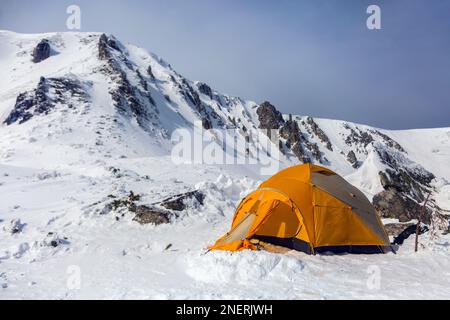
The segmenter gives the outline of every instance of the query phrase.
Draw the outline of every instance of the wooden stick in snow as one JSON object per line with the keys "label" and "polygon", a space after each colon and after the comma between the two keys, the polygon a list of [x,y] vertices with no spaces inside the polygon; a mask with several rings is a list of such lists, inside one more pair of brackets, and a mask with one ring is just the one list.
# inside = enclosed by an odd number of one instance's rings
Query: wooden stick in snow
{"label": "wooden stick in snow", "polygon": [[423,205],[420,213],[418,218],[418,222],[416,228],[415,247],[415,252],[419,251],[418,250],[418,237],[419,239],[420,226],[426,209],[426,205],[428,201],[431,194],[431,189]]}

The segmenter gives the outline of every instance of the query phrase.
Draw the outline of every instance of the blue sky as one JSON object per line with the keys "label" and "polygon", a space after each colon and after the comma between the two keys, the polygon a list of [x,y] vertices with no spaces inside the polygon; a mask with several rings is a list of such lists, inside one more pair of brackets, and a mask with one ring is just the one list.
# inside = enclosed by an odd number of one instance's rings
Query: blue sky
{"label": "blue sky", "polygon": [[[0,29],[31,33],[66,30],[66,6],[77,3],[82,9],[82,31],[100,31],[112,33],[125,42],[134,43],[162,56],[179,72],[189,78],[206,82],[219,91],[260,102],[268,99],[283,112],[320,117],[342,119],[393,129],[450,126],[450,0],[394,0],[386,1],[344,0],[309,0],[163,0],[153,1],[131,0],[127,1],[101,0],[80,1],[50,0],[0,0]],[[382,14],[382,30],[367,30],[366,25],[366,8],[371,4],[380,5]]]}

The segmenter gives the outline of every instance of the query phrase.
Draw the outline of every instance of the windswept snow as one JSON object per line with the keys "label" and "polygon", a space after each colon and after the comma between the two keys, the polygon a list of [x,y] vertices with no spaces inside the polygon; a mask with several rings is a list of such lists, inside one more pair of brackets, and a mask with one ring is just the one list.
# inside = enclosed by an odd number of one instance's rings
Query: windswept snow
{"label": "windswept snow", "polygon": [[[135,119],[118,115],[109,92],[117,85],[105,74],[98,71],[104,64],[97,58],[98,33],[61,33],[22,35],[6,31],[0,31],[0,183],[0,299],[26,298],[43,299],[329,299],[450,298],[450,235],[421,235],[419,252],[414,254],[412,237],[395,254],[312,256],[292,251],[284,255],[265,252],[208,252],[207,247],[229,229],[235,208],[243,197],[253,190],[267,177],[260,174],[258,166],[228,165],[175,164],[170,156],[171,144],[166,136],[178,128],[192,128],[201,113],[183,97],[182,91],[200,84],[185,80],[160,58],[132,45],[123,46],[132,68],[123,67],[131,85],[140,86],[135,70],[145,75],[150,65],[155,79],[146,76],[150,93],[159,111],[150,133],[144,130]],[[350,145],[344,142],[351,129],[378,130],[396,140],[406,151],[405,165],[412,167],[421,166],[435,175],[436,201],[440,207],[450,209],[450,129],[390,131],[335,120],[314,119],[333,144],[333,152],[314,134],[308,134],[311,142],[316,143],[331,167],[371,197],[382,190],[378,174],[385,167],[372,146]],[[3,122],[11,111],[19,94],[34,89],[41,78],[74,77],[89,83],[90,105],[71,108],[62,104],[44,116],[36,116],[25,123],[6,126]],[[171,223],[157,226],[137,224],[130,213],[115,212],[103,214],[111,197],[122,198],[132,192],[141,195],[140,204],[151,204],[173,195],[200,189],[205,193],[204,206],[192,205]],[[214,100],[203,92],[199,96],[209,115],[218,114],[214,121],[222,119],[224,128],[235,128],[233,117],[249,130],[255,130],[259,126],[255,103],[221,94],[211,89]],[[49,39],[54,51],[49,59],[34,65],[30,59],[32,48],[43,38]],[[346,159],[348,151],[354,151],[361,164],[356,170]],[[283,157],[280,161],[280,169],[296,162]],[[308,132],[308,127],[300,122],[307,117],[295,116],[303,132]],[[377,135],[374,144],[383,142],[382,136]]]}
{"label": "windswept snow", "polygon": [[[408,298],[425,299],[449,297],[450,275],[446,270],[450,262],[450,237],[445,235],[431,240],[428,235],[422,236],[419,254],[413,253],[413,238],[408,239],[396,254],[372,255],[312,256],[292,251],[286,255],[263,252],[207,252],[206,247],[228,229],[236,203],[257,185],[257,180],[227,174],[214,167],[204,168],[193,174],[186,174],[188,167],[166,169],[165,159],[149,158],[130,161],[130,176],[119,181],[108,175],[92,177],[63,171],[57,173],[2,166],[1,207],[0,239],[2,246],[0,253],[1,281],[0,298],[42,298],[185,299],[277,299]],[[171,224],[156,227],[151,225],[141,226],[126,216],[117,222],[112,215],[95,214],[96,202],[107,194],[126,193],[130,190],[147,194],[145,201],[157,200],[166,195],[190,189],[195,186],[206,191],[206,205],[186,212],[182,218]],[[5,228],[10,220],[19,217],[24,225],[22,232],[12,235]],[[63,242],[56,247],[50,245],[49,232],[55,233]],[[80,273],[80,287],[73,287],[74,270]],[[150,181],[137,181],[139,176],[148,173]]]}

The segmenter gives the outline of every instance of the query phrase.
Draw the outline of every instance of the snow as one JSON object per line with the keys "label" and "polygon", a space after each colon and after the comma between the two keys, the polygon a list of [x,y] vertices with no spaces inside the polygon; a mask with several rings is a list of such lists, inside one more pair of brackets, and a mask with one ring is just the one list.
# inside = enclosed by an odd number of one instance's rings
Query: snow
{"label": "snow", "polygon": [[[108,92],[114,84],[104,75],[94,71],[101,63],[96,57],[96,40],[100,34],[60,33],[25,35],[0,30],[0,86],[0,122],[5,119],[13,107],[18,94],[35,88],[40,77],[72,76],[92,83],[89,93],[93,104],[85,109],[66,110],[63,105],[46,115],[19,125],[0,125],[0,299],[269,299],[408,299],[450,299],[450,273],[446,271],[450,262],[450,235],[421,235],[419,252],[414,254],[412,237],[399,248],[397,254],[312,256],[292,251],[284,255],[265,252],[208,252],[207,247],[229,229],[235,208],[242,198],[256,188],[267,176],[261,175],[258,165],[234,165],[174,164],[170,156],[170,143],[159,136],[152,135],[124,117],[118,117]],[[125,45],[128,57],[144,76],[149,64],[158,81],[149,82],[150,91],[161,113],[156,128],[169,132],[190,125],[199,120],[198,115],[183,99],[170,78],[182,79],[162,59],[140,48]],[[383,131],[405,147],[409,158],[436,175],[436,201],[442,208],[450,208],[450,172],[448,167],[450,137],[448,128],[405,131]],[[346,124],[353,128],[374,129],[369,127],[335,120],[314,119],[332,141],[334,152],[326,150],[318,139],[313,137],[330,162],[330,166],[371,197],[382,189],[377,176],[383,165],[373,150],[357,152],[362,167],[355,169],[344,159],[352,148],[345,143]],[[198,189],[205,191],[205,205],[189,207],[178,219],[167,225],[141,225],[132,220],[131,212],[122,216],[118,213],[100,214],[111,196],[124,197],[131,191],[142,196],[140,203],[150,204],[172,195]],[[224,118],[239,117],[249,130],[256,130],[258,123],[253,103],[212,91],[224,105],[220,109],[217,101],[201,95],[201,100]],[[29,59],[33,46],[46,36],[58,53],[35,66]],[[281,158],[280,169],[293,163],[289,159]],[[12,234],[11,226],[20,226],[20,231]],[[137,82],[129,69],[130,82]]]}
{"label": "snow", "polygon": [[[254,180],[224,174],[214,167],[204,169],[203,174],[185,175],[186,167],[167,170],[164,161],[149,158],[131,162],[130,170],[143,169],[138,174],[149,173],[147,169],[150,161],[154,172],[151,183],[143,183],[130,179],[119,185],[110,177],[91,179],[62,172],[60,176],[49,175],[43,180],[36,178],[36,172],[1,166],[2,173],[7,172],[11,175],[2,179],[1,191],[7,201],[1,203],[2,225],[19,215],[25,225],[22,232],[11,236],[7,231],[0,233],[1,244],[0,263],[4,288],[0,292],[1,298],[124,299],[276,299],[409,298],[424,299],[449,297],[450,278],[445,271],[450,259],[450,237],[446,236],[431,240],[427,235],[421,237],[420,253],[414,254],[412,237],[394,254],[374,255],[312,256],[292,251],[286,255],[247,251],[238,253],[218,252],[206,252],[206,246],[210,244],[229,227],[236,203],[257,184]],[[110,215],[99,216],[91,205],[108,193],[126,193],[130,188],[136,192],[148,192],[148,198],[159,199],[167,194],[189,189],[193,185],[207,190],[206,206],[189,211],[179,220],[169,225],[153,226],[142,226],[128,219],[117,221]],[[81,282],[80,289],[70,289],[67,284],[71,265],[80,268]],[[367,287],[371,268],[380,268],[380,288]],[[59,237],[67,237],[67,244],[62,244],[55,248],[48,245],[48,232],[57,232]],[[175,177],[183,181],[173,186]]]}

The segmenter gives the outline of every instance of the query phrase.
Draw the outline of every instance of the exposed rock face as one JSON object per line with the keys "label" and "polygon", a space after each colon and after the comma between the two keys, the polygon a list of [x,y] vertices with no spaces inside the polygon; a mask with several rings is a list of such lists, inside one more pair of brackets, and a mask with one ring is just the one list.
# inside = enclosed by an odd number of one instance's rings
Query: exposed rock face
{"label": "exposed rock face", "polygon": [[[122,51],[119,45],[115,39],[111,38],[104,34],[99,37],[98,48],[98,56],[100,60],[106,61],[106,67],[101,70],[104,74],[109,75],[113,81],[117,84],[110,92],[112,98],[115,106],[121,114],[130,117],[134,117],[141,128],[151,133],[155,133],[155,125],[157,125],[159,118],[159,113],[154,100],[150,93],[147,82],[139,71],[133,65]],[[139,81],[139,86],[131,83],[128,78],[127,73],[123,70],[126,70],[135,74]],[[151,68],[146,71],[151,71]]]}
{"label": "exposed rock face", "polygon": [[180,84],[176,79],[172,77],[172,80],[178,88],[181,95],[191,104],[192,104],[202,120],[202,125],[205,130],[211,129],[215,127],[224,127],[224,124],[220,116],[210,106],[203,104],[201,100],[198,92],[190,85],[186,79],[182,78]]}
{"label": "exposed rock face", "polygon": [[213,127],[211,122],[208,117],[203,117],[202,120],[202,127],[206,130],[212,129]]}
{"label": "exposed rock face", "polygon": [[196,108],[197,110],[201,109],[201,102],[200,98],[198,94],[189,84],[185,79],[182,79],[182,83],[184,87],[185,91],[184,89],[182,92]]}
{"label": "exposed rock face", "polygon": [[284,124],[284,120],[281,113],[269,102],[266,101],[261,104],[257,110],[258,119],[260,123],[259,129],[278,129]]}
{"label": "exposed rock face", "polygon": [[[4,122],[8,125],[18,122],[20,124],[27,121],[36,115],[47,114],[58,104],[65,106],[69,108],[73,108],[76,101],[83,104],[88,104],[89,100],[89,96],[81,83],[76,80],[65,78],[47,78],[41,77],[36,89],[32,91],[19,94],[16,100],[15,106]],[[52,95],[48,94],[50,89],[52,89]]]}
{"label": "exposed rock face", "polygon": [[179,194],[168,198],[163,200],[160,204],[162,206],[167,209],[178,211],[182,211],[186,209],[186,202],[192,200],[193,200],[199,205],[203,205],[205,196],[201,191],[197,190],[189,192],[183,194]]}
{"label": "exposed rock face", "polygon": [[[374,196],[373,200],[373,204],[376,210],[380,213],[381,217],[386,218],[397,218],[401,222],[405,222],[409,221],[418,217],[420,209],[420,206],[413,200],[409,198],[404,196],[394,188],[389,188]],[[426,215],[424,220],[429,221],[429,215]]]}
{"label": "exposed rock face", "polygon": [[[168,198],[158,203],[155,203],[150,206],[137,206],[135,210],[135,216],[133,220],[138,222],[141,224],[147,224],[151,223],[157,225],[171,222],[169,218],[177,216],[173,211],[180,212],[186,210],[188,206],[188,201],[194,201],[193,205],[203,205],[204,197],[205,197],[203,193],[197,190],[194,191],[176,195]],[[161,207],[166,209],[159,208]]]}
{"label": "exposed rock face", "polygon": [[388,136],[384,134],[377,130],[372,130],[371,132],[379,136],[383,139],[387,146],[388,146],[402,152],[406,152],[401,145]]}
{"label": "exposed rock face", "polygon": [[385,171],[380,173],[380,180],[384,189],[393,188],[398,191],[407,194],[413,198],[420,202],[425,200],[425,195],[430,187],[430,183],[436,177],[419,165],[411,166],[413,165],[404,165],[407,163],[407,159],[399,152],[392,152],[386,149],[377,148],[376,150],[382,162],[390,168]]}
{"label": "exposed rock face", "polygon": [[32,60],[34,63],[38,63],[50,57],[51,52],[51,48],[48,40],[46,39],[42,39],[37,45],[34,49],[32,55]]}
{"label": "exposed rock face", "polygon": [[35,104],[34,95],[27,92],[26,93],[22,93],[17,97],[16,102],[14,108],[4,122],[5,124],[10,125],[16,122],[23,123],[27,121],[32,118],[33,114],[30,110],[32,109]]}
{"label": "exposed rock face", "polygon": [[170,222],[170,217],[171,213],[161,209],[154,207],[150,207],[142,205],[143,206],[137,206],[135,212],[135,216],[132,220],[142,224],[153,224],[155,225],[166,224]]}
{"label": "exposed rock face", "polygon": [[[421,210],[421,204],[425,199],[427,194],[432,190],[430,183],[435,178],[433,174],[429,172],[419,165],[413,163],[404,156],[404,152],[400,151],[393,143],[391,148],[382,147],[379,145],[375,145],[375,149],[382,163],[388,167],[385,171],[379,173],[380,181],[384,190],[373,198],[373,204],[383,217],[387,217],[398,218],[402,223],[417,218]],[[432,200],[427,205],[423,219],[424,223],[430,223],[433,210],[439,211],[439,208],[435,207]]]}
{"label": "exposed rock face", "polygon": [[347,155],[347,160],[354,168],[358,168],[359,166],[358,161],[355,154],[353,150],[351,150]]}
{"label": "exposed rock face", "polygon": [[155,78],[155,77],[153,73],[152,68],[151,66],[148,66],[147,71],[147,73],[151,78],[153,81]]}
{"label": "exposed rock face", "polygon": [[360,145],[364,147],[364,148],[374,141],[374,140],[373,136],[369,133],[358,128],[354,129],[347,125],[344,127],[349,130],[350,130],[350,134],[347,137],[345,141],[347,145],[351,146],[356,145]]}
{"label": "exposed rock face", "polygon": [[[136,202],[141,201],[141,196],[132,192],[126,197],[122,198],[117,198],[106,204],[104,208],[100,210],[100,214],[108,214],[112,212],[119,213],[120,215],[116,216],[116,220],[120,220],[120,216],[124,216],[126,213],[130,213],[134,214],[133,220],[141,224],[153,224],[157,225],[170,223],[171,219],[178,217],[181,212],[191,207],[197,207],[203,205],[205,196],[203,192],[197,190],[172,196],[161,201],[147,205],[141,205]],[[109,196],[114,198],[114,196]]]}
{"label": "exposed rock face", "polygon": [[306,122],[309,126],[312,132],[313,133],[325,144],[327,149],[331,151],[333,151],[333,148],[331,142],[328,137],[325,133],[318,125],[314,120],[312,117],[307,117]]}
{"label": "exposed rock face", "polygon": [[[403,230],[396,235],[392,244],[400,245],[404,244],[402,243],[411,236],[416,234],[417,230],[417,224],[408,224],[405,229],[405,225],[399,225],[402,226]],[[419,235],[423,234],[429,230],[427,226],[421,225],[419,228]]]}
{"label": "exposed rock face", "polygon": [[280,132],[280,137],[286,139],[286,146],[291,149],[298,159],[303,163],[310,163],[311,160],[306,153],[305,149],[303,147],[302,142],[304,139],[300,130],[297,122],[292,120],[287,120],[284,124],[280,129],[279,134]]}
{"label": "exposed rock face", "polygon": [[109,38],[106,34],[102,34],[99,39],[98,48],[99,55],[98,55],[100,60],[107,60],[112,58],[112,53],[111,55],[110,49],[112,49],[120,52],[120,49],[117,43],[114,39]]}
{"label": "exposed rock face", "polygon": [[384,225],[384,229],[385,228],[387,234],[390,236],[396,237],[401,234],[404,230],[413,225],[416,225],[413,223],[388,223]]}
{"label": "exposed rock face", "polygon": [[197,85],[199,90],[202,94],[206,95],[212,99],[213,99],[213,95],[212,90],[207,84],[203,83],[200,83]]}
{"label": "exposed rock face", "polygon": [[[283,118],[282,115],[273,105],[268,102],[263,102],[257,110],[258,117],[260,122],[259,129],[267,129],[268,131],[269,138],[271,138],[269,129],[278,129],[279,136],[286,141],[286,148],[291,150],[301,163],[310,163],[314,160],[322,164],[326,163],[326,159],[323,158],[323,154],[316,142],[311,142],[300,129],[298,122],[290,116],[286,122]],[[325,134],[311,118],[309,122],[311,132],[321,137],[323,142],[328,145],[329,139]],[[280,150],[285,151],[282,141],[279,145]],[[327,147],[331,148],[331,144]]]}

